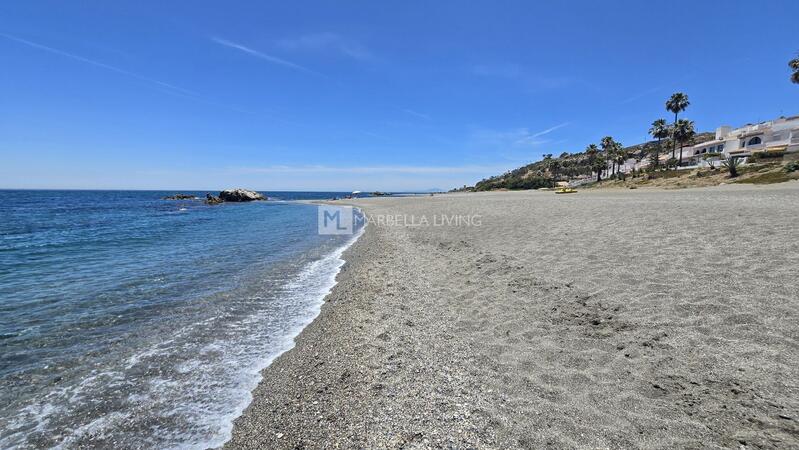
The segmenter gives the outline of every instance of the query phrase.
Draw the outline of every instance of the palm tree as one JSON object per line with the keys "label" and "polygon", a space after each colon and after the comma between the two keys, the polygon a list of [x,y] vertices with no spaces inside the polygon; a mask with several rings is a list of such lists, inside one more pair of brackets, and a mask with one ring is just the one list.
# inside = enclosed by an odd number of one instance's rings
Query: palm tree
{"label": "palm tree", "polygon": [[587,156],[588,160],[588,164],[591,170],[596,172],[597,177],[596,181],[598,182],[601,181],[601,161],[598,157],[599,149],[595,144],[591,144],[587,146],[585,152]]}
{"label": "palm tree", "polygon": [[799,84],[799,57],[797,57],[788,62],[789,66],[793,72],[791,76],[791,82]]}
{"label": "palm tree", "polygon": [[615,155],[613,154],[616,149],[615,146],[615,142],[611,136],[607,136],[602,138],[600,145],[605,155],[606,167],[607,165],[607,161],[610,160],[612,167],[612,171],[611,176],[615,175]]}
{"label": "palm tree", "polygon": [[675,142],[680,142],[680,151],[678,163],[680,167],[682,163],[682,157],[684,144],[694,137],[696,133],[695,134],[694,122],[690,120],[680,119],[675,124],[673,133]]}
{"label": "palm tree", "polygon": [[661,140],[668,137],[670,135],[671,131],[665,119],[660,118],[654,121],[648,133],[653,137],[657,139],[657,144],[654,151],[654,166],[657,170],[659,163],[659,153],[661,146]]}
{"label": "palm tree", "polygon": [[[666,109],[674,114],[674,125],[676,126],[677,121],[679,113],[685,110],[690,104],[689,100],[687,95],[681,92],[678,92],[673,94],[665,103]],[[676,148],[676,139],[673,143],[672,156],[674,159]]]}
{"label": "palm tree", "polygon": [[626,160],[628,156],[628,152],[624,148],[620,142],[614,142],[614,154],[616,158],[618,165],[618,176],[623,177],[621,170],[621,166],[623,165]]}

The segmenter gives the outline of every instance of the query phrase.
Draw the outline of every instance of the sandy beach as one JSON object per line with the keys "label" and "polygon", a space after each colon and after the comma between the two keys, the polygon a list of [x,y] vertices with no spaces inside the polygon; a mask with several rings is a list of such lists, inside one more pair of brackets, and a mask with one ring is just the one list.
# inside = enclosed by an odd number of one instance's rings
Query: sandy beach
{"label": "sandy beach", "polygon": [[[344,255],[347,262],[319,317],[299,335],[295,346],[266,369],[249,408],[237,421],[228,448],[629,448],[799,448],[799,182],[759,187],[730,186],[683,190],[600,190],[569,195],[530,191],[353,200],[369,215],[403,215],[406,225],[427,217],[428,226],[369,225],[363,236]],[[432,225],[441,216],[479,216],[479,225]]]}

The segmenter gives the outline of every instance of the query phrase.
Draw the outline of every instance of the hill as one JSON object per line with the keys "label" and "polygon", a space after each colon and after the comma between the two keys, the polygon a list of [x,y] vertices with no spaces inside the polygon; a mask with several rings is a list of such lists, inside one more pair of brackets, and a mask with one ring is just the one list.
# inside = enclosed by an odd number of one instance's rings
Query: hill
{"label": "hill", "polygon": [[[535,189],[553,186],[555,181],[573,179],[579,177],[591,177],[596,171],[598,159],[601,165],[604,160],[601,152],[597,155],[591,155],[585,152],[570,153],[564,152],[560,156],[547,158],[495,176],[481,180],[473,186],[466,186],[455,191],[483,191],[503,189],[515,190],[520,189]],[[639,161],[649,157],[658,145],[658,141],[650,141],[622,148],[626,155]],[[696,134],[691,142],[686,144],[686,146],[702,143],[714,139],[714,132],[705,132]],[[670,150],[670,145],[664,140],[661,144],[661,154]]]}

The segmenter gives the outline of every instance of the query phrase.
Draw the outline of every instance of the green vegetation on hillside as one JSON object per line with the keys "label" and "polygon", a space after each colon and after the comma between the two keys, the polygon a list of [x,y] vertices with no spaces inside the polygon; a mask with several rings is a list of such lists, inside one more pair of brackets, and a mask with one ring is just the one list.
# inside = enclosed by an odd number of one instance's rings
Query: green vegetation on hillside
{"label": "green vegetation on hillside", "polygon": [[[614,179],[614,171],[605,155],[605,151],[592,143],[582,152],[572,153],[564,152],[558,157],[554,157],[550,154],[544,155],[544,159],[502,174],[479,181],[474,187],[465,190],[483,191],[501,189],[519,190],[524,189],[536,189],[554,186],[556,181],[571,179],[581,176],[591,176],[602,172],[605,168],[609,168],[609,176]],[[615,148],[617,155],[625,155],[625,158],[633,158],[640,161],[662,152],[662,148],[666,148],[669,144],[662,137],[657,140],[625,147],[615,142],[606,141],[607,149]],[[707,132],[694,135],[690,142],[696,144],[714,139],[714,133]],[[619,156],[615,160],[618,165]]]}
{"label": "green vegetation on hillside", "polygon": [[[674,114],[674,122],[670,125],[662,118],[654,121],[648,133],[657,140],[626,147],[609,136],[602,138],[599,146],[591,143],[583,152],[573,153],[565,152],[555,159],[552,154],[545,154],[542,160],[499,175],[480,181],[472,188],[466,186],[458,190],[471,190],[480,191],[500,189],[536,189],[544,187],[554,187],[557,181],[568,180],[579,177],[585,179],[595,176],[595,181],[600,182],[604,178],[625,180],[628,170],[622,171],[622,167],[631,157],[638,163],[648,160],[647,172],[656,172],[664,168],[675,169],[683,163],[683,150],[685,146],[694,145],[714,139],[714,133],[696,133],[693,121],[679,118],[679,114],[687,109],[690,104],[688,96],[681,92],[676,92],[665,103],[665,109]],[[662,165],[660,159],[660,153],[671,147],[671,158]],[[634,177],[641,174],[634,169],[630,175]],[[677,156],[678,145],[680,150]]]}
{"label": "green vegetation on hillside", "polygon": [[[716,134],[709,132],[697,133],[693,121],[678,116],[690,106],[688,95],[678,91],[665,101],[665,109],[674,114],[674,122],[670,124],[663,117],[654,121],[647,132],[656,140],[627,147],[623,146],[611,136],[604,136],[598,144],[589,144],[583,152],[572,153],[564,152],[558,157],[548,154],[543,155],[543,159],[505,173],[479,181],[474,187],[465,186],[457,190],[480,191],[503,189],[515,190],[554,187],[558,181],[567,181],[577,178],[582,179],[581,184],[592,183],[616,186],[620,184],[632,188],[640,184],[652,184],[657,178],[669,185],[667,179],[682,178],[687,172],[691,175],[685,180],[676,182],[675,187],[683,187],[683,181],[697,185],[698,178],[704,178],[700,184],[707,185],[711,182],[708,176],[716,180],[719,168],[724,168],[728,178],[737,178],[742,172],[740,159],[732,157],[718,163],[712,162],[706,170],[677,172],[677,168],[683,165],[685,147],[700,144],[714,139]],[[788,160],[784,170],[738,180],[747,183],[762,183],[783,181],[796,178],[793,174],[799,163]],[[761,169],[768,160],[778,165],[783,159],[784,153],[750,155],[745,171],[750,167]],[[793,79],[799,83],[799,57],[788,63],[795,72]],[[638,164],[630,171],[628,166],[623,172],[622,168],[631,157],[637,163],[646,161],[650,164]],[[707,153],[701,157],[706,160],[722,156],[717,153]],[[671,150],[671,158],[661,162],[661,155]],[[633,183],[626,183],[628,176]],[[689,159],[695,156],[689,152]]]}

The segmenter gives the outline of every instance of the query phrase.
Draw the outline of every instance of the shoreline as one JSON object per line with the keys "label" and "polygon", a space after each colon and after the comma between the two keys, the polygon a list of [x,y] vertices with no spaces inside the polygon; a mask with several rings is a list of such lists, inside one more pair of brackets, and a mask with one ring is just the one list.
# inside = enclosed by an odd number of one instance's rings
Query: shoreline
{"label": "shoreline", "polygon": [[796,328],[799,311],[795,230],[799,207],[797,184],[789,185],[678,190],[596,191],[565,197],[543,192],[503,192],[404,198],[355,199],[348,202],[371,214],[480,213],[484,226],[480,227],[369,227],[343,255],[345,263],[317,318],[295,338],[295,346],[268,366],[248,408],[234,423],[233,435],[224,448],[415,447],[539,448],[546,447],[758,446],[768,448],[799,445],[799,389],[788,381],[799,378],[799,355]]}
{"label": "shoreline", "polygon": [[[293,396],[284,391],[293,381],[302,380],[304,375],[294,376],[299,372],[324,364],[323,357],[315,348],[316,341],[323,341],[327,323],[321,323],[328,321],[333,308],[339,307],[347,293],[356,288],[353,284],[349,273],[353,266],[361,262],[369,242],[372,238],[373,227],[364,226],[357,237],[344,250],[339,257],[345,261],[335,276],[335,284],[329,293],[324,297],[319,314],[293,338],[294,344],[292,348],[279,355],[266,367],[261,372],[262,376],[261,381],[252,393],[253,398],[246,409],[233,421],[233,434],[221,448],[261,448],[265,445],[274,448],[285,444],[291,438],[286,438],[293,430],[278,431],[278,427],[270,433],[259,433],[263,419],[259,412],[264,408],[263,403],[273,400],[275,391],[280,392],[281,397],[280,401],[284,404],[291,401]],[[310,200],[301,202],[309,204],[333,204],[327,201]],[[259,435],[257,440],[253,440],[249,433]],[[313,400],[305,403],[315,404]],[[267,386],[266,380],[270,380]]]}
{"label": "shoreline", "polygon": [[[307,327],[311,325],[321,313],[327,298],[338,283],[338,276],[346,264],[346,260],[343,255],[361,238],[367,227],[363,227],[355,233],[342,245],[320,259],[309,263],[303,270],[294,277],[301,278],[303,274],[311,270],[315,264],[321,264],[329,259],[338,260],[336,271],[330,275],[326,294],[316,301],[318,305],[314,314],[306,318],[306,323],[298,326],[289,334],[285,336],[284,340],[287,344],[282,350],[266,359],[262,368],[258,370],[258,377],[257,381],[249,393],[249,399],[241,404],[236,410],[228,416],[226,429],[224,435],[220,436],[219,442],[211,448],[223,448],[231,439],[236,420],[248,409],[253,400],[252,392],[264,381],[263,373],[280,357],[294,349],[297,339]],[[291,282],[298,283],[298,279]]]}

